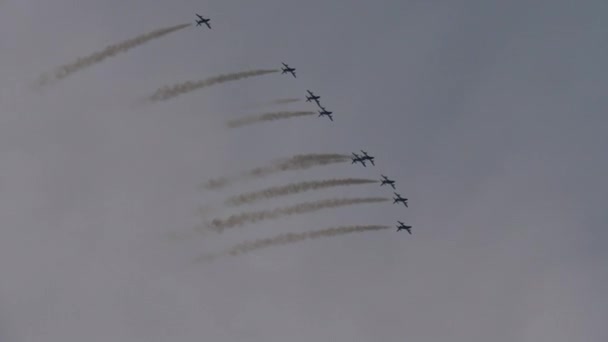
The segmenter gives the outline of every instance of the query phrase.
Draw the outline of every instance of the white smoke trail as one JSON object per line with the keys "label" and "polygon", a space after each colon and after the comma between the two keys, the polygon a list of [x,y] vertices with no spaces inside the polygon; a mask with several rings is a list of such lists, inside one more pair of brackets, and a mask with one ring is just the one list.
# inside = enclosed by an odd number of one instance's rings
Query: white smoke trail
{"label": "white smoke trail", "polygon": [[254,70],[227,74],[209,78],[204,80],[194,81],[189,81],[175,85],[162,87],[155,91],[148,99],[149,101],[153,102],[164,101],[195,90],[214,85],[231,81],[234,81],[246,78],[264,75],[279,72],[275,69],[268,70],[264,69],[259,70]]}
{"label": "white smoke trail", "polygon": [[207,227],[218,232],[222,232],[226,229],[244,225],[248,223],[253,223],[281,218],[287,216],[309,213],[327,209],[342,207],[360,204],[365,204],[385,202],[389,200],[388,198],[376,197],[369,197],[365,198],[346,198],[330,199],[300,203],[292,206],[276,208],[271,210],[266,210],[242,213],[233,215],[225,219],[214,219]]}
{"label": "white smoke trail", "polygon": [[293,112],[272,112],[254,115],[228,121],[227,126],[231,128],[235,128],[262,122],[273,121],[282,119],[286,119],[299,117],[306,116],[310,116],[315,114],[315,112],[307,111],[295,111]]}
{"label": "white smoke trail", "polygon": [[278,172],[307,169],[312,167],[346,162],[350,160],[350,156],[341,154],[305,154],[301,155],[296,155],[290,158],[276,160],[272,162],[267,166],[255,168],[232,177],[223,177],[216,179],[212,179],[204,184],[204,188],[209,189],[219,189],[227,186],[237,181],[244,180],[261,178]]}
{"label": "white smoke trail", "polygon": [[39,83],[41,86],[48,84],[53,81],[57,81],[67,77],[73,73],[101,62],[107,58],[129,50],[153,40],[185,28],[191,26],[191,24],[182,24],[173,26],[156,30],[117,44],[111,45],[98,52],[96,52],[88,56],[79,58],[74,62],[58,67],[51,75],[45,74],[40,77]]}
{"label": "white smoke trail", "polygon": [[243,194],[232,197],[226,200],[225,204],[231,206],[237,206],[245,204],[252,203],[262,200],[300,193],[312,190],[318,190],[333,187],[377,183],[377,180],[370,179],[348,178],[342,179],[333,179],[313,181],[308,181],[267,188],[262,190]]}
{"label": "white smoke trail", "polygon": [[375,231],[391,228],[389,226],[377,225],[370,225],[364,226],[349,226],[337,227],[300,233],[287,233],[278,235],[274,237],[245,242],[238,244],[222,253],[206,255],[199,257],[197,261],[211,261],[222,256],[237,256],[258,250],[272,247],[292,244],[308,240],[312,240],[321,238],[339,236],[347,234],[362,232]]}

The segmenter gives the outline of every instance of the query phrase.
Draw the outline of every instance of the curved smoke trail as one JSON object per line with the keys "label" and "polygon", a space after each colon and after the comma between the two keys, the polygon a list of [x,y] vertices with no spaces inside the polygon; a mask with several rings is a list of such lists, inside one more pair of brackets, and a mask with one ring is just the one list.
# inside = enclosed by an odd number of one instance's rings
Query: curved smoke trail
{"label": "curved smoke trail", "polygon": [[252,241],[248,241],[238,244],[222,253],[202,256],[197,261],[211,261],[220,256],[236,256],[249,253],[261,249],[297,243],[302,241],[343,235],[353,233],[382,230],[390,228],[390,226],[376,225],[369,225],[365,226],[361,225],[359,226],[349,226],[337,227],[300,233],[289,233],[281,234],[271,238],[259,239]]}
{"label": "curved smoke trail", "polygon": [[365,204],[385,202],[390,199],[379,197],[370,197],[366,198],[349,198],[329,199],[312,202],[306,202],[297,204],[292,206],[277,208],[270,210],[266,210],[242,213],[233,215],[225,219],[214,219],[207,227],[218,232],[223,232],[224,229],[232,228],[238,226],[242,226],[248,223],[253,223],[276,219],[297,214],[302,214],[314,212],[325,209],[335,208],[360,204]]}
{"label": "curved smoke trail", "polygon": [[207,189],[217,189],[225,187],[237,181],[251,179],[262,178],[272,174],[285,171],[300,170],[307,169],[312,167],[346,162],[351,160],[350,156],[341,154],[305,154],[301,155],[296,155],[290,158],[281,159],[273,161],[267,166],[255,168],[233,177],[224,177],[210,180],[203,185]]}
{"label": "curved smoke trail", "polygon": [[333,179],[314,181],[308,181],[267,188],[259,191],[242,194],[230,198],[224,203],[230,206],[237,206],[249,203],[253,203],[261,200],[268,199],[305,192],[307,191],[323,189],[333,187],[377,183],[378,181],[371,179],[349,178],[343,179]]}
{"label": "curved smoke trail", "polygon": [[309,111],[295,111],[293,112],[272,112],[260,114],[253,115],[233,120],[227,122],[227,126],[231,128],[235,128],[247,125],[263,122],[300,117],[305,116],[310,116],[315,114],[315,112]]}
{"label": "curved smoke trail", "polygon": [[203,80],[195,81],[189,81],[175,85],[162,87],[155,91],[148,99],[151,102],[164,101],[195,90],[213,85],[242,79],[252,77],[278,72],[278,69],[260,69],[258,70],[254,70],[221,75]]}
{"label": "curved smoke trail", "polygon": [[98,52],[96,52],[88,56],[79,58],[75,61],[57,68],[52,75],[43,75],[40,79],[40,85],[45,85],[53,81],[60,80],[78,71],[101,62],[107,58],[115,55],[121,52],[125,52],[133,48],[155,39],[183,29],[192,25],[190,24],[182,24],[178,25],[156,30],[122,42],[117,44],[111,45]]}

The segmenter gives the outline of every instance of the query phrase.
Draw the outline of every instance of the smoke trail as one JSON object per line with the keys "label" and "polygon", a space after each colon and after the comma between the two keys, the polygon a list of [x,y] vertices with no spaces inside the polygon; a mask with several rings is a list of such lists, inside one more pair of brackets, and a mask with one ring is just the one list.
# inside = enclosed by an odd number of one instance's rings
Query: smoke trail
{"label": "smoke trail", "polygon": [[198,261],[210,261],[221,256],[236,256],[249,253],[260,249],[297,243],[302,241],[328,237],[333,237],[353,233],[382,230],[390,228],[390,226],[376,225],[370,225],[364,226],[349,226],[337,227],[300,233],[291,233],[281,234],[274,237],[245,242],[238,244],[222,253],[218,254],[201,256]]}
{"label": "smoke trail", "polygon": [[315,181],[308,181],[290,184],[283,186],[271,187],[259,191],[242,194],[228,199],[225,203],[231,206],[238,206],[243,204],[256,202],[260,200],[273,198],[288,195],[299,193],[307,191],[327,188],[341,186],[357,185],[362,184],[377,183],[377,180],[368,179],[346,178],[344,179],[334,179]]}
{"label": "smoke trail", "polygon": [[302,155],[296,155],[290,158],[275,160],[268,166],[252,169],[234,177],[224,177],[208,181],[204,186],[206,189],[218,189],[229,185],[239,180],[243,180],[261,178],[276,173],[286,171],[307,169],[312,167],[345,162],[350,161],[350,156],[341,154],[306,154]]}
{"label": "smoke trail", "polygon": [[367,198],[350,198],[330,199],[311,202],[306,202],[287,207],[278,208],[271,210],[266,210],[251,212],[247,212],[239,214],[233,215],[223,220],[219,219],[215,219],[207,226],[220,233],[225,229],[243,225],[250,223],[275,219],[296,214],[301,214],[313,212],[325,209],[335,208],[360,204],[364,204],[385,202],[390,199],[379,197],[369,197]]}
{"label": "smoke trail", "polygon": [[301,101],[301,99],[297,98],[287,98],[283,99],[279,99],[268,103],[270,105],[287,104]]}
{"label": "smoke trail", "polygon": [[271,101],[264,102],[250,105],[246,108],[258,108],[275,105],[286,104],[302,101],[298,98],[281,98],[283,99],[278,99]]}
{"label": "smoke trail", "polygon": [[294,112],[273,112],[254,115],[238,119],[232,120],[227,122],[227,127],[234,128],[257,123],[282,119],[294,118],[297,117],[314,115],[316,112],[308,111],[298,111]]}
{"label": "smoke trail", "polygon": [[141,45],[149,41],[183,29],[192,25],[190,24],[182,24],[165,28],[150,32],[120,43],[108,46],[102,50],[94,53],[86,57],[82,57],[71,63],[58,67],[52,75],[45,74],[40,77],[40,85],[44,85],[54,80],[60,80],[80,70],[101,62],[107,58],[115,55],[121,52],[125,52],[133,48]]}
{"label": "smoke trail", "polygon": [[265,70],[267,69],[260,69],[258,70],[254,70],[221,75],[203,80],[195,81],[189,81],[175,85],[162,87],[155,91],[148,99],[151,102],[164,101],[195,90],[221,83],[257,76],[279,72],[275,69]]}

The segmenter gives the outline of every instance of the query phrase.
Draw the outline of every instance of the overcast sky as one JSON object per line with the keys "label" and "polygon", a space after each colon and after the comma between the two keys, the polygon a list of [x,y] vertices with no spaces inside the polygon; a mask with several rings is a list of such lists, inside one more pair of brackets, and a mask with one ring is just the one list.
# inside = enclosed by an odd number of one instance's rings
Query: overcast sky
{"label": "overcast sky", "polygon": [[[0,9],[0,342],[191,341],[414,341],[418,342],[607,341],[608,181],[608,133],[607,1],[461,0],[430,1],[296,0],[221,1],[1,0]],[[230,195],[296,181],[350,177],[378,178],[382,173],[396,180],[398,192],[409,199],[409,209],[389,203],[366,204],[249,225],[219,234],[200,234],[202,219],[221,218],[241,210],[221,205]],[[217,191],[202,191],[200,185],[211,178],[232,174],[298,153],[348,153],[364,149],[377,158],[375,168],[346,163],[280,174]],[[394,225],[398,219],[414,226],[413,235],[389,230],[349,235],[272,248],[208,263],[195,261],[201,254],[219,252],[241,241],[343,225]],[[41,89],[33,87],[40,74],[137,35],[194,20],[195,11],[211,19],[212,30],[192,26],[106,60]],[[297,68],[297,76],[273,74],[203,89],[159,104],[133,105],[162,86],[253,69],[278,68],[283,61]],[[260,108],[260,103],[305,95],[306,88],[316,92],[335,119],[307,117],[227,130],[224,121],[269,110],[315,110],[315,105],[303,102]],[[307,193],[243,208],[271,208],[310,200],[345,197],[392,196],[392,189],[369,184]],[[202,218],[199,207],[210,208]]]}

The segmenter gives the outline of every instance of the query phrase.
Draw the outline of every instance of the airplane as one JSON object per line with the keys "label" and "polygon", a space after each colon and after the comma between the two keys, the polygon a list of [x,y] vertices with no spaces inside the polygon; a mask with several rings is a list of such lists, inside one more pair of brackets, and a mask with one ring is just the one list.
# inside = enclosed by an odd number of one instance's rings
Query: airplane
{"label": "airplane", "polygon": [[362,154],[363,152],[363,157],[360,157],[365,160],[369,160],[371,163],[371,164],[375,166],[374,159],[376,157],[369,156],[366,151],[361,150]]}
{"label": "airplane", "polygon": [[210,30],[211,28],[211,27],[209,23],[210,19],[206,19],[201,16],[198,14],[195,15],[201,20],[196,20],[197,26],[201,26],[203,23],[207,25]]}
{"label": "airplane", "polygon": [[403,203],[406,206],[404,207],[408,207],[407,200],[408,200],[407,198],[403,198],[398,194],[395,191],[394,193],[396,197],[395,199],[394,197],[394,201],[393,203],[395,204],[399,202]]}
{"label": "airplane", "polygon": [[397,232],[401,230],[406,230],[410,235],[412,234],[411,230],[412,226],[406,226],[403,222],[399,221],[396,221],[400,224],[397,227]]}
{"label": "airplane", "polygon": [[327,111],[324,107],[320,107],[322,108],[322,111],[319,111],[319,117],[324,116],[324,115],[329,117],[330,120],[333,121],[332,114],[334,112]]}
{"label": "airplane", "polygon": [[382,175],[383,180],[381,180],[381,186],[385,185],[386,184],[390,185],[394,190],[395,188],[395,181],[393,180],[388,179],[386,176]]}
{"label": "airplane", "polygon": [[297,69],[293,68],[290,68],[287,64],[283,63],[282,63],[284,67],[282,70],[282,74],[289,73],[290,73],[296,78],[295,70]]}
{"label": "airplane", "polygon": [[307,90],[308,94],[310,94],[310,96],[307,95],[306,98],[306,102],[314,101],[318,104],[317,105],[321,107],[320,103],[319,102],[320,96],[316,96],[309,90]]}
{"label": "airplane", "polygon": [[355,153],[352,153],[354,157],[351,164],[355,164],[356,162],[360,162],[365,168],[366,166],[365,161],[360,156]]}

